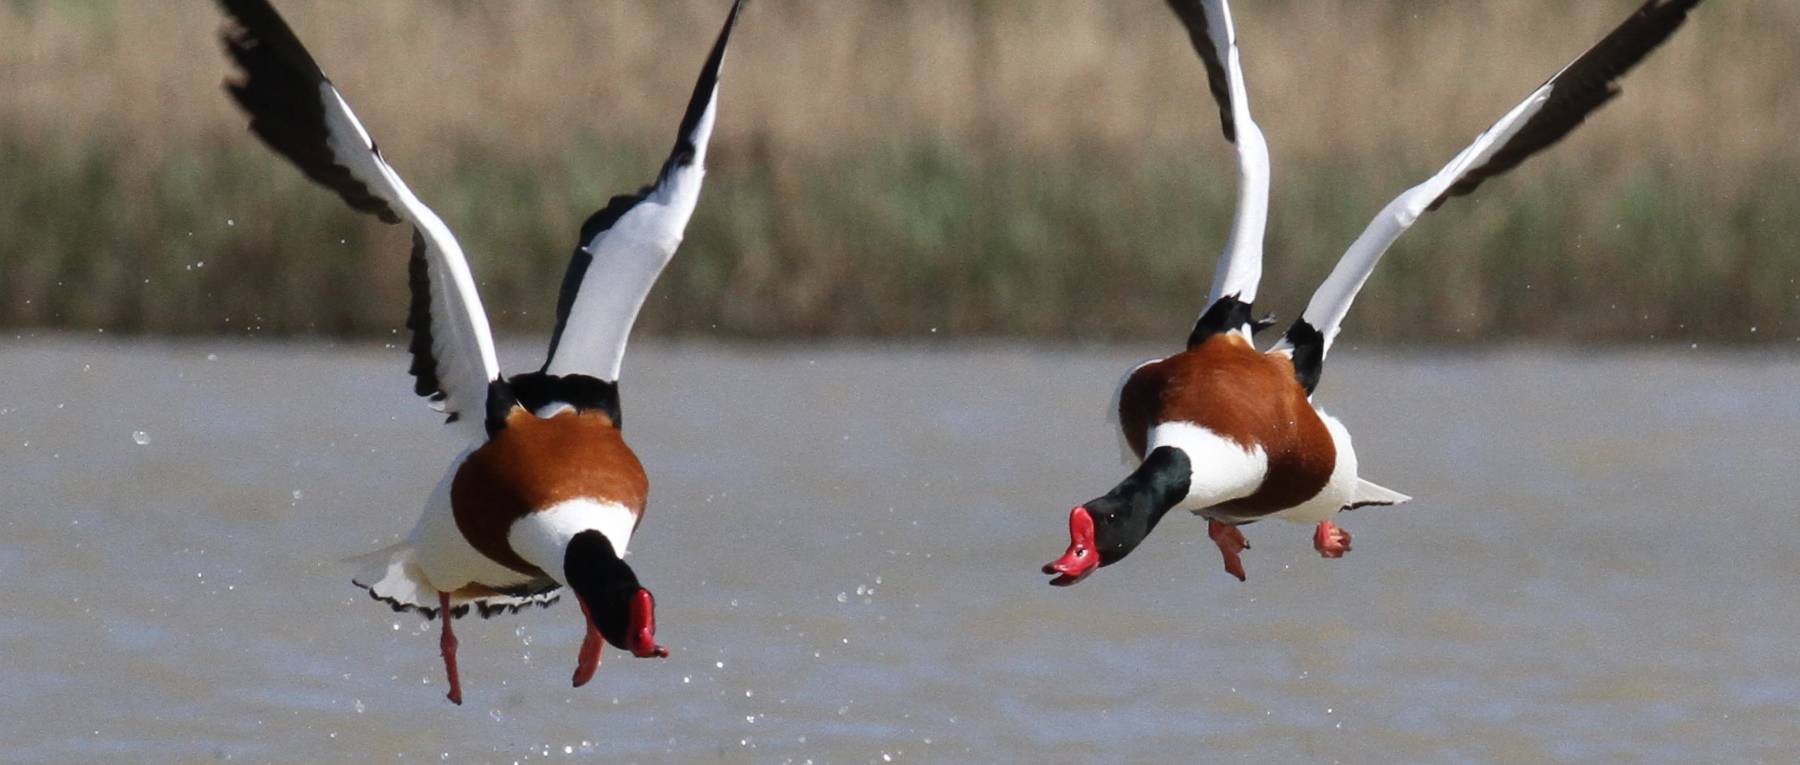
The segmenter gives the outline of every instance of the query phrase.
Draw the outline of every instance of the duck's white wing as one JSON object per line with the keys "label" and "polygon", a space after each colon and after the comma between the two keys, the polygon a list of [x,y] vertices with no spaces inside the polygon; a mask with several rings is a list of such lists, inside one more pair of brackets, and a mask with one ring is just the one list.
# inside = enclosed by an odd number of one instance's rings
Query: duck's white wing
{"label": "duck's white wing", "polygon": [[1225,137],[1237,147],[1239,166],[1238,202],[1231,234],[1221,255],[1205,309],[1189,342],[1193,345],[1213,334],[1236,330],[1249,334],[1252,323],[1251,314],[1261,276],[1263,243],[1267,217],[1270,179],[1270,158],[1264,135],[1251,117],[1232,17],[1227,0],[1168,0],[1168,4],[1183,23],[1207,72],[1210,89],[1218,105]]}
{"label": "duck's white wing", "polygon": [[1316,384],[1323,358],[1333,341],[1352,302],[1383,254],[1424,212],[1436,209],[1451,197],[1468,194],[1488,178],[1499,175],[1565,137],[1591,114],[1620,93],[1616,80],[1668,38],[1701,0],[1649,0],[1599,43],[1530,94],[1434,176],[1390,202],[1355,241],[1311,299],[1303,314],[1272,352],[1292,353],[1300,380],[1310,392]]}
{"label": "duck's white wing", "polygon": [[652,286],[682,241],[684,230],[696,206],[704,174],[704,158],[716,119],[719,76],[729,39],[745,0],[736,0],[720,32],[696,84],[679,129],[675,145],[655,184],[634,194],[615,197],[584,224],[559,294],[556,324],[543,371],[554,376],[578,374],[616,383],[630,330]]}
{"label": "duck's white wing", "polygon": [[226,51],[241,69],[241,79],[227,83],[227,91],[251,117],[250,127],[268,146],[295,164],[307,177],[339,194],[354,209],[375,215],[387,223],[408,223],[414,231],[409,271],[412,300],[406,325],[413,331],[411,372],[416,378],[415,391],[469,430],[472,437],[480,437],[488,385],[499,373],[489,327],[465,258],[453,235],[437,215],[416,198],[385,160],[348,105],[268,0],[219,0],[230,21],[223,33]]}

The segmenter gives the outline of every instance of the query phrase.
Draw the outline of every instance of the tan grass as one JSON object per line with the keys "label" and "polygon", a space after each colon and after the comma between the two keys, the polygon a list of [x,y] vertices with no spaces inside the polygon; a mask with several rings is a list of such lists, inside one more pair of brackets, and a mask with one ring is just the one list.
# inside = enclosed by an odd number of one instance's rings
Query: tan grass
{"label": "tan grass", "polygon": [[[846,282],[908,247],[920,254],[915,268],[952,281],[941,309],[974,330],[1061,335],[1072,328],[1032,316],[1032,303],[1068,300],[1090,266],[1126,269],[1117,290],[1158,273],[1203,280],[1219,242],[1233,174],[1198,64],[1171,15],[1155,0],[755,0],[731,56],[708,204],[696,226],[718,225],[714,271],[674,275],[730,304],[709,309],[732,326],[775,326],[815,333],[915,331],[927,323],[843,316],[868,306]],[[292,2],[279,5],[414,187],[478,243],[500,248],[450,213],[481,214],[480,200],[512,204],[550,273],[502,278],[501,292],[535,304],[583,209],[638,182],[664,146],[726,3],[721,0]],[[1746,266],[1793,255],[1778,201],[1798,198],[1800,104],[1789,83],[1800,66],[1800,3],[1713,0],[1676,39],[1625,82],[1626,94],[1561,147],[1487,190],[1444,232],[1415,236],[1489,254],[1433,265],[1430,279],[1454,288],[1437,315],[1512,300],[1523,282],[1494,259],[1525,241],[1513,230],[1537,197],[1580,208],[1559,211],[1544,241],[1574,250],[1574,270],[1545,266],[1569,296],[1632,264],[1631,254],[1578,243],[1605,239],[1634,183],[1679,184],[1664,197],[1707,208],[1681,211],[1695,232],[1680,275],[1659,274],[1656,289],[1703,286],[1716,299],[1795,270],[1790,264]],[[1240,2],[1236,8],[1254,109],[1274,145],[1277,198],[1270,275],[1310,282],[1381,202],[1439,165],[1525,92],[1585,48],[1638,4],[1630,0],[1518,0],[1504,4],[1426,0],[1314,0],[1307,2]],[[166,211],[169,163],[237,157],[251,139],[218,85],[228,68],[217,43],[218,13],[204,1],[14,0],[0,3],[0,130],[26,154],[111,157],[109,204],[130,220],[165,221],[204,211]],[[857,214],[891,212],[901,169],[917,151],[946,153],[975,169],[953,191],[984,227],[1012,227],[1004,248],[859,239],[918,235],[918,221],[890,230],[799,205],[825,187]],[[1178,215],[1184,203],[1210,228],[1128,243],[1113,225],[1094,260],[1056,261],[1035,277],[1028,243],[1070,241],[1028,192],[992,184],[1043,184],[1052,172],[1066,197],[1108,187],[1095,218]],[[213,197],[202,188],[187,202],[251,221],[233,236],[292,236],[292,227],[254,220],[306,191],[277,160],[243,159],[255,193]],[[465,187],[508,174],[550,177],[587,196],[520,213],[516,195]],[[0,231],[8,281],[57,273],[41,236]],[[1096,331],[1136,331],[1166,311],[1190,309],[1174,291],[1145,317]],[[1793,320],[1796,309],[1771,291],[1762,308],[1776,325]],[[0,319],[27,323],[60,321],[10,305]],[[981,168],[1010,167],[1014,180],[984,181]],[[1399,336],[1407,317],[1367,317]],[[93,276],[131,270],[104,263],[77,271]],[[1370,289],[1406,283],[1405,274],[1382,274]],[[1188,178],[1152,182],[1159,165]],[[331,329],[366,328],[366,320],[345,318]],[[1196,197],[1133,202],[1177,190]],[[1471,333],[1496,327],[1493,317],[1468,323]]]}

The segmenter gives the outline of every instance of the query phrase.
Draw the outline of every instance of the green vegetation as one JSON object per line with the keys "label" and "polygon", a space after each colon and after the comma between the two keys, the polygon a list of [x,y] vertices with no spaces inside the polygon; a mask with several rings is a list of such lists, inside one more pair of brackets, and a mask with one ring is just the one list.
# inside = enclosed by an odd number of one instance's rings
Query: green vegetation
{"label": "green vegetation", "polygon": [[[767,0],[756,5],[728,69],[724,113],[702,202],[682,251],[653,294],[641,325],[647,332],[752,337],[1019,336],[1041,338],[1181,337],[1199,308],[1235,202],[1235,171],[1195,60],[1159,2],[808,4]],[[0,15],[0,128],[0,326],[143,332],[390,334],[404,318],[406,232],[353,214],[254,142],[216,87],[226,68],[210,36],[217,24],[206,4],[12,3]],[[1800,12],[1785,4],[1708,4],[1681,38],[1626,82],[1627,94],[1562,147],[1421,221],[1390,253],[1349,318],[1352,341],[1478,342],[1522,337],[1614,341],[1774,341],[1800,332],[1800,146],[1790,139],[1800,113],[1784,82],[1800,58],[1786,39]],[[579,222],[611,195],[641,186],[655,171],[698,60],[651,69],[661,47],[702,50],[718,2],[604,6],[387,4],[373,10],[282,4],[415,189],[458,231],[501,328],[543,329]],[[1628,1],[1574,9],[1535,0],[1507,13],[1462,4],[1409,16],[1387,2],[1252,5],[1239,12],[1256,111],[1270,133],[1277,161],[1263,307],[1291,318],[1345,246],[1388,198],[1425,177],[1527,89],[1624,14]],[[597,48],[571,29],[617,30],[624,45]]]}

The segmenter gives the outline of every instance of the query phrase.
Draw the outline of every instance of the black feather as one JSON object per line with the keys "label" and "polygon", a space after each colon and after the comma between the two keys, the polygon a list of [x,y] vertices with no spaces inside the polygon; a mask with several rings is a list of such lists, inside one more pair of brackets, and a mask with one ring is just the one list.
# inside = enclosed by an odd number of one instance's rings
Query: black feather
{"label": "black feather", "polygon": [[1201,0],[1167,0],[1168,4],[1187,28],[1192,45],[1204,64],[1211,92],[1218,105],[1224,135],[1228,141],[1236,143],[1236,132],[1228,73],[1225,67],[1224,52],[1217,50],[1209,34],[1209,25]]}
{"label": "black feather", "polygon": [[397,223],[402,220],[386,201],[376,196],[337,159],[328,142],[324,89],[331,85],[287,24],[266,0],[218,0],[231,22],[221,34],[226,51],[242,70],[242,78],[225,83],[227,91],[251,118],[250,129],[278,154],[286,157],[310,179],[333,191],[355,210],[374,214],[386,223]]}
{"label": "black feather", "polygon": [[1636,12],[1573,63],[1545,83],[1551,87],[1547,102],[1484,164],[1467,172],[1427,208],[1435,211],[1450,198],[1470,194],[1487,179],[1507,172],[1529,157],[1557,143],[1622,91],[1616,81],[1670,37],[1684,22],[1688,14],[1702,0],[1647,0]]}

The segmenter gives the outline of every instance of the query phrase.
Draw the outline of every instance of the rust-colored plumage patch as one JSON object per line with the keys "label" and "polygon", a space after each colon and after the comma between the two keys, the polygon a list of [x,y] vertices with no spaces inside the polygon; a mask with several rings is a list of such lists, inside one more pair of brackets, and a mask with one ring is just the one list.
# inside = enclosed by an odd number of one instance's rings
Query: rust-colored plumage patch
{"label": "rust-colored plumage patch", "polygon": [[476,550],[501,564],[525,574],[541,577],[546,574],[524,560],[511,547],[506,538],[512,523],[530,513],[569,500],[583,498],[619,503],[641,517],[649,486],[641,465],[610,420],[602,414],[568,412],[543,420],[521,409],[515,409],[507,418],[506,427],[470,455],[454,477],[451,490],[452,511],[458,527]]}
{"label": "rust-colored plumage patch", "polygon": [[1283,356],[1260,353],[1238,335],[1221,333],[1178,355],[1145,365],[1132,375],[1121,392],[1119,418],[1127,442],[1141,460],[1145,452],[1149,431],[1160,422],[1187,422],[1204,427],[1249,448],[1260,446],[1268,456],[1269,470],[1263,483],[1255,494],[1221,506],[1237,516],[1258,517],[1298,505],[1315,496],[1327,483],[1335,465],[1335,448],[1328,430],[1296,380],[1292,362]]}

